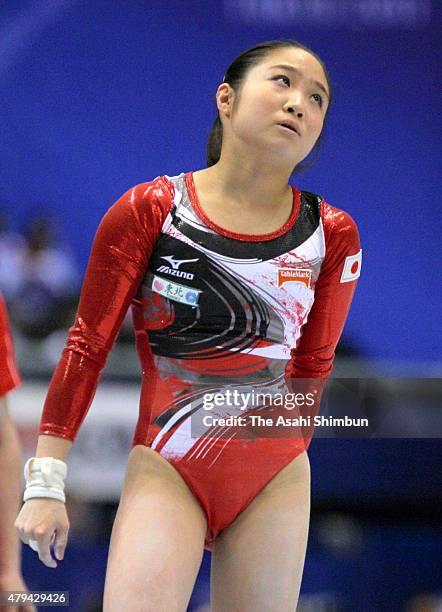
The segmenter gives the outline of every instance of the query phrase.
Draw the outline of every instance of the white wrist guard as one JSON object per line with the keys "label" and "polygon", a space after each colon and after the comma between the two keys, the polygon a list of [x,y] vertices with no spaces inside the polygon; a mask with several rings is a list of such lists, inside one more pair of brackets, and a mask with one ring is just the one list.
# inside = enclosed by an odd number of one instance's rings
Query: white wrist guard
{"label": "white wrist guard", "polygon": [[[60,501],[65,502],[64,483],[67,473],[67,466],[65,462],[51,457],[38,458],[32,457],[26,463],[24,469],[24,474],[26,482],[26,486],[23,498],[25,502],[32,498],[52,498]],[[30,467],[31,461],[33,465]]]}

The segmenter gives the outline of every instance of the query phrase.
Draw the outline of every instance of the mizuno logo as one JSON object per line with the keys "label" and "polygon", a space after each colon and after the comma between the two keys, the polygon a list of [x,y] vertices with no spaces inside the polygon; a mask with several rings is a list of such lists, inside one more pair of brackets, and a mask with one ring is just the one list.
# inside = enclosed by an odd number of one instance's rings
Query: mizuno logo
{"label": "mizuno logo", "polygon": [[180,260],[176,259],[172,256],[161,256],[161,258],[166,260],[170,265],[171,267],[163,265],[159,267],[156,271],[160,272],[174,276],[191,280],[194,278],[194,274],[190,272],[186,272],[183,270],[179,270],[180,266],[185,263],[197,262],[198,258],[194,259]]}
{"label": "mizuno logo", "polygon": [[198,258],[194,259],[180,260],[176,259],[175,260],[173,256],[161,256],[161,258],[166,260],[171,265],[174,270],[178,270],[180,265],[184,263],[187,263],[194,262],[198,261]]}

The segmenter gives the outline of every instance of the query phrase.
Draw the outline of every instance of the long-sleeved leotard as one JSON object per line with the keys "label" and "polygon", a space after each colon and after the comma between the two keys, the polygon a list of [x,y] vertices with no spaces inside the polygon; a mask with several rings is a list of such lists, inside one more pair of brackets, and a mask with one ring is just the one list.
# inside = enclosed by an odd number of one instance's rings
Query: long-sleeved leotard
{"label": "long-sleeved leotard", "polygon": [[17,368],[15,360],[11,335],[7,315],[6,308],[2,297],[0,294],[0,397],[4,395],[19,385],[21,381]]}
{"label": "long-sleeved leotard", "polygon": [[[142,386],[139,417],[133,443],[150,446],[175,466],[205,510],[208,520],[206,547],[210,547],[216,535],[236,517],[271,479],[308,446],[312,428],[278,431],[257,426],[256,415],[276,415],[272,402],[252,402],[247,394],[270,393],[273,398],[293,390],[293,381],[305,383],[294,391],[319,391],[331,372],[335,349],[343,328],[362,263],[357,226],[348,214],[331,206],[314,194],[293,189],[293,208],[289,219],[278,231],[258,236],[235,234],[216,226],[202,211],[194,189],[192,172],[174,177],[163,176],[137,186],[124,194],[104,216],[96,235],[81,294],[77,316],[49,388],[39,432],[73,440],[93,398],[98,378],[129,305],[132,309],[137,348],[142,368]],[[242,393],[243,405],[229,403],[234,389]],[[206,401],[215,394],[225,399],[215,406]],[[235,417],[229,424],[216,418]],[[302,407],[292,414],[302,415]]]}

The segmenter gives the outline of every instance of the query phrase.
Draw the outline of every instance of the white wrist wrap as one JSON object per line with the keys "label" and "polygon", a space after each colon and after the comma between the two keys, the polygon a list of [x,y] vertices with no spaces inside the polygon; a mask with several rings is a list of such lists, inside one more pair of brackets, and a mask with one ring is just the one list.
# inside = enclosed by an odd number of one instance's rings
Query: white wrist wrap
{"label": "white wrist wrap", "polygon": [[67,467],[66,463],[60,460],[50,457],[37,458],[33,457],[26,462],[24,469],[24,474],[26,482],[26,486],[23,498],[25,502],[32,498],[52,498],[60,501],[65,502],[64,483],[67,473]]}

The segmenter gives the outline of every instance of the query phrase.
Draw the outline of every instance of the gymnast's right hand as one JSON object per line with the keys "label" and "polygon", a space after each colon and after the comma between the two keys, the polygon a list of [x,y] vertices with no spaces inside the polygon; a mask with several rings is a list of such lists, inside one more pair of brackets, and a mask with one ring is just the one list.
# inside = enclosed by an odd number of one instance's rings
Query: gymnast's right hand
{"label": "gymnast's right hand", "polygon": [[56,499],[46,498],[33,498],[25,502],[16,520],[15,525],[19,532],[20,538],[24,543],[30,545],[38,554],[40,560],[48,567],[53,568],[57,567],[57,563],[51,553],[51,545],[53,548],[55,557],[58,561],[63,559],[68,537],[69,523],[65,503]]}
{"label": "gymnast's right hand", "polygon": [[51,545],[53,547],[56,560],[62,560],[66,546],[69,523],[65,506],[64,482],[67,474],[67,465],[61,460],[50,456],[48,457],[32,457],[25,463],[24,472],[26,484],[23,499],[25,503],[18,516],[15,524],[20,534],[21,540],[37,552],[40,560],[48,567],[55,568],[57,564],[51,553]]}

